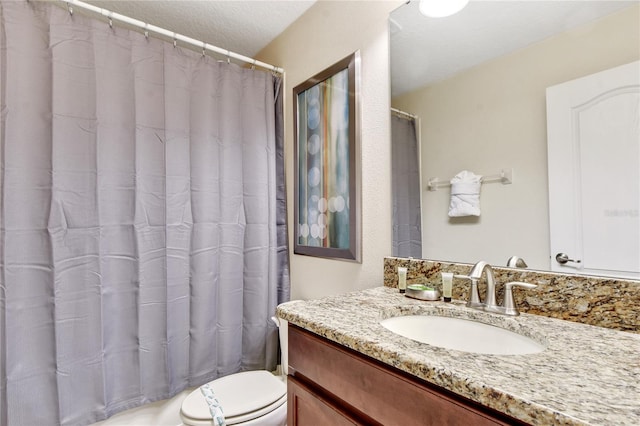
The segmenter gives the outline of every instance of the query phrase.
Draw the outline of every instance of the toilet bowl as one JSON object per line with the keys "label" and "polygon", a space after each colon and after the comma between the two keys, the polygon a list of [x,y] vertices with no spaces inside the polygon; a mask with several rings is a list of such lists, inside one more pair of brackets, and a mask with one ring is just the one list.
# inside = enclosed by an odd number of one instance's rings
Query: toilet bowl
{"label": "toilet bowl", "polygon": [[[259,426],[285,426],[287,410],[286,398],[287,342],[287,321],[272,316],[272,319],[279,327],[281,355],[282,376],[277,376],[266,370],[240,372],[214,380],[209,385],[219,402],[224,414],[226,425]],[[187,426],[210,426],[212,422],[212,417],[207,403],[199,388],[189,394],[182,403],[180,414],[183,424]]]}

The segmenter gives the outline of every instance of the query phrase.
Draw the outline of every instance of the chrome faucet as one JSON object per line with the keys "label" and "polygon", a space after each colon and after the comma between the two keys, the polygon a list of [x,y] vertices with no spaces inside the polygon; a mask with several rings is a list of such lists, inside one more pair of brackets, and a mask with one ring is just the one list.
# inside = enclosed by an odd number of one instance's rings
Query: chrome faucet
{"label": "chrome faucet", "polygon": [[[478,261],[472,268],[468,275],[454,275],[458,278],[467,279],[471,281],[469,296],[467,307],[508,315],[520,315],[513,298],[512,287],[517,286],[528,288],[533,288],[537,287],[536,285],[522,282],[510,282],[505,285],[505,293],[502,307],[497,304],[495,291],[496,287],[496,281],[492,266],[484,261]],[[485,271],[487,284],[484,303],[481,301],[478,292],[477,284]]]}
{"label": "chrome faucet", "polygon": [[[495,294],[495,278],[493,270],[489,264],[483,261],[478,261],[472,268],[468,275],[454,275],[458,278],[470,280],[471,284],[470,283],[469,299],[466,306],[472,308],[484,310],[487,306],[487,302],[490,302],[492,306],[496,305]],[[485,296],[485,302],[482,302],[479,296],[478,289],[478,283],[481,278],[483,273],[486,269],[487,273],[487,288]]]}
{"label": "chrome faucet", "polygon": [[482,274],[486,271],[486,281],[487,283],[483,309],[486,311],[502,313],[496,301],[495,289],[496,285],[495,280],[495,276],[491,265],[483,261],[478,261],[472,268],[469,274],[469,278],[479,280],[482,278]]}

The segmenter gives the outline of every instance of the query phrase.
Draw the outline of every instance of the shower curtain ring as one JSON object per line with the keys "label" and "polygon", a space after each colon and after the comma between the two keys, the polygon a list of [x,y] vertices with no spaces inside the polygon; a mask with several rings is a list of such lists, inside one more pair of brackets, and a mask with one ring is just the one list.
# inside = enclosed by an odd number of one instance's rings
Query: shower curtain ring
{"label": "shower curtain ring", "polygon": [[206,42],[203,42],[202,51],[202,56],[205,57],[206,47]]}
{"label": "shower curtain ring", "polygon": [[230,57],[231,53],[228,49],[227,51],[227,63],[230,64]]}
{"label": "shower curtain ring", "polygon": [[147,40],[149,38],[148,23],[145,23],[144,30],[144,35]]}
{"label": "shower curtain ring", "polygon": [[113,27],[112,12],[110,12],[108,18],[109,26],[112,30]]}
{"label": "shower curtain ring", "polygon": [[73,16],[73,9],[69,2],[67,2],[67,8],[70,15]]}
{"label": "shower curtain ring", "polygon": [[256,59],[253,59],[252,65],[251,66],[251,70],[255,70],[256,64]]}
{"label": "shower curtain ring", "polygon": [[173,47],[175,48],[177,45],[177,36],[175,32],[174,31],[173,42]]}

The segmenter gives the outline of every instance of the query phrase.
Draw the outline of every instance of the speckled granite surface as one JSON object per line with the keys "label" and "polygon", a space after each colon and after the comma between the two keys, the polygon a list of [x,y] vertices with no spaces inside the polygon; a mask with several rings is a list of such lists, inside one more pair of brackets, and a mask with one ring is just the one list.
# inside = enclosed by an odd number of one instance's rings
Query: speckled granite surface
{"label": "speckled granite surface", "polygon": [[[289,302],[278,306],[278,315],[292,323],[324,337],[518,419],[536,425],[640,425],[640,335],[540,316],[525,314],[514,318],[468,309],[461,303],[425,302],[404,297],[393,288],[380,287],[316,300]],[[537,354],[510,356],[484,355],[444,349],[411,340],[392,333],[379,324],[382,319],[407,314],[441,315],[475,319],[525,334],[546,346],[546,350]]]}
{"label": "speckled granite surface", "polygon": [[[640,281],[578,275],[571,275],[522,269],[493,267],[496,278],[498,302],[502,301],[503,284],[510,281],[522,281],[537,284],[537,288],[529,290],[514,289],[514,298],[520,311],[545,316],[620,330],[640,333]],[[453,272],[457,274],[468,274],[472,264],[439,262],[421,259],[413,259],[386,257],[384,261],[384,286],[397,288],[397,266],[408,267],[408,283],[426,282],[440,289],[441,285],[440,271]],[[468,284],[466,280],[454,279],[453,292],[453,299],[467,300]],[[480,282],[480,296],[484,297],[484,282]]]}

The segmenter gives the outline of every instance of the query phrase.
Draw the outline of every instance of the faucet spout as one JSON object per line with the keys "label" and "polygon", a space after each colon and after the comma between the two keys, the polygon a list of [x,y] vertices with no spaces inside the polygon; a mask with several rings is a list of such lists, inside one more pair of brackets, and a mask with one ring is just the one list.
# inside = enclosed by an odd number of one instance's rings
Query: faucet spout
{"label": "faucet spout", "polygon": [[506,267],[510,267],[523,268],[527,268],[528,266],[524,260],[520,257],[517,256],[513,256],[508,259]]}
{"label": "faucet spout", "polygon": [[484,261],[478,261],[472,268],[469,274],[470,279],[480,280],[484,272],[486,271],[486,277],[487,285],[484,303],[484,309],[488,311],[497,312],[503,311],[496,301],[495,288],[496,287],[495,276],[491,265]]}

